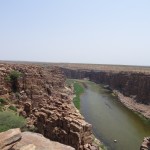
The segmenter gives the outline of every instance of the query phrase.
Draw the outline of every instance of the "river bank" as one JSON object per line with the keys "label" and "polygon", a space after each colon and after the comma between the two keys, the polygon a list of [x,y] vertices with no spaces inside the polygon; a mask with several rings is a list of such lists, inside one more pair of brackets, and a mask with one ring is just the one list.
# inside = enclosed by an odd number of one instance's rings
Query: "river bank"
{"label": "river bank", "polygon": [[131,110],[133,110],[133,111],[138,113],[143,116],[147,119],[150,119],[150,105],[146,105],[141,103],[137,103],[136,100],[135,100],[132,98],[124,96],[123,94],[116,90],[113,90],[113,93],[118,96],[118,100],[124,105]]}
{"label": "river bank", "polygon": [[[80,112],[80,98],[82,94],[84,94],[86,88],[87,88],[86,84],[84,80],[71,79],[67,79],[66,82],[67,86],[73,91],[71,92],[75,94],[72,96],[74,109],[76,109],[76,112],[80,113],[82,115]],[[94,146],[99,147],[99,150],[107,150],[107,149],[103,143],[93,135],[93,140],[94,138],[93,145],[96,145]]]}

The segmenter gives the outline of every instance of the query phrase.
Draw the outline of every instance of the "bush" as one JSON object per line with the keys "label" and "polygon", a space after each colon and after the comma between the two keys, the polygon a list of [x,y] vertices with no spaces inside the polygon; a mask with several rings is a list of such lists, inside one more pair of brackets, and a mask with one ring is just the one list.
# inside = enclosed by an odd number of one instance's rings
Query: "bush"
{"label": "bush", "polygon": [[10,73],[10,75],[9,76],[11,80],[12,81],[16,80],[23,74],[21,72],[14,70]]}
{"label": "bush", "polygon": [[0,98],[0,102],[1,104],[5,104],[6,102],[6,100],[2,98]]}
{"label": "bush", "polygon": [[11,105],[10,107],[9,105],[9,109],[14,111],[17,112],[17,108],[16,107]]}
{"label": "bush", "polygon": [[26,122],[24,118],[15,114],[15,113],[7,111],[3,112],[0,112],[0,132],[2,132],[8,130],[12,128],[23,128],[25,126]]}
{"label": "bush", "polygon": [[0,111],[3,111],[4,106],[7,102],[5,99],[1,98],[0,99]]}
{"label": "bush", "polygon": [[13,91],[16,92],[18,91],[18,80],[22,75],[22,73],[18,71],[14,70],[12,71],[11,71],[9,75],[6,77],[6,81],[7,81],[11,82]]}

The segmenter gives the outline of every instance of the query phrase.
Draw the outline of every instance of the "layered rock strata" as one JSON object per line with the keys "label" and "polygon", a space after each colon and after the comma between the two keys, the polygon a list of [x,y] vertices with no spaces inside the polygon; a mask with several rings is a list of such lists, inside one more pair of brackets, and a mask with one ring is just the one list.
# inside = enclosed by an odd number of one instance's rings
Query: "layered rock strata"
{"label": "layered rock strata", "polygon": [[[64,144],[69,145],[73,147],[77,150],[90,149],[90,147],[97,150],[96,145],[92,147],[92,143],[94,139],[93,137],[91,124],[87,123],[77,110],[75,108],[72,102],[72,96],[73,94],[71,89],[65,87],[65,78],[62,73],[60,69],[56,67],[48,67],[48,68],[32,65],[0,64],[0,98],[6,99],[8,101],[8,105],[13,104],[17,109],[19,113],[27,119],[27,127],[30,129],[37,129],[37,132],[41,133],[46,137],[52,140],[60,142]],[[17,81],[17,91],[15,92],[13,91],[11,82],[7,81],[6,79],[10,74],[13,70],[18,71],[22,74]]]}
{"label": "layered rock strata", "polygon": [[80,79],[88,78],[89,80],[94,82],[97,83],[101,83],[108,86],[107,87],[107,88],[112,90],[118,95],[119,99],[123,104],[129,108],[142,114],[147,118],[150,118],[150,74],[139,73],[133,72],[122,72],[108,71],[103,71],[97,70],[99,71],[93,70],[74,69],[68,68],[62,68],[62,70],[66,76],[67,77],[69,78]]}
{"label": "layered rock strata", "polygon": [[115,89],[119,91],[126,96],[133,97],[137,102],[146,104],[150,104],[150,74],[139,73],[133,72],[121,72],[105,71],[87,70],[83,70],[77,69],[79,70],[72,69],[62,68],[63,71],[68,78],[75,78],[79,79],[88,78],[92,81],[98,83],[102,83],[110,86],[111,89]]}

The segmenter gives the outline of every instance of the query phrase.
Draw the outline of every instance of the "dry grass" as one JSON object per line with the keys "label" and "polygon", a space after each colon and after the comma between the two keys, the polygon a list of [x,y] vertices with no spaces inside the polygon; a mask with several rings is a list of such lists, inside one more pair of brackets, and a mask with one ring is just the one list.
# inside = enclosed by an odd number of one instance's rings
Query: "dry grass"
{"label": "dry grass", "polygon": [[105,71],[120,72],[134,72],[139,73],[150,74],[150,67],[146,66],[133,66],[117,65],[109,65],[93,64],[82,64],[66,63],[61,63],[57,64],[57,63],[53,65],[59,66],[65,68],[71,69],[75,69],[90,70]]}

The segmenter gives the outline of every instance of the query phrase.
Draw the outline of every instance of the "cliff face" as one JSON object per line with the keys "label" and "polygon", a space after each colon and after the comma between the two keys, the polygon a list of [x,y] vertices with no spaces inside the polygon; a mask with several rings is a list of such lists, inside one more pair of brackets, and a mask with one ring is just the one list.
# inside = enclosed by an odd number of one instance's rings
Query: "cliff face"
{"label": "cliff face", "polygon": [[143,73],[125,72],[99,71],[82,70],[78,69],[78,70],[62,68],[63,71],[68,78],[75,78],[77,79],[88,78],[92,81],[96,83],[102,83],[108,85],[113,91],[114,89],[120,91],[123,95],[134,98],[137,102],[146,104],[150,104],[150,75],[145,74]]}
{"label": "cliff face", "polygon": [[[72,103],[72,91],[65,86],[65,78],[58,67],[49,67],[47,68],[38,66],[28,65],[4,64],[0,64],[0,97],[9,101],[9,104],[14,105],[17,109],[20,115],[24,116],[27,120],[27,126],[29,129],[35,126],[38,132],[42,134],[49,139],[54,140],[73,147],[77,150],[89,149],[92,145],[93,139],[92,130],[92,126],[86,122],[80,114],[75,108]],[[10,75],[13,70],[19,71],[22,75],[18,79],[16,83],[17,85],[17,91],[14,92],[12,88],[12,82],[5,80]]]}

